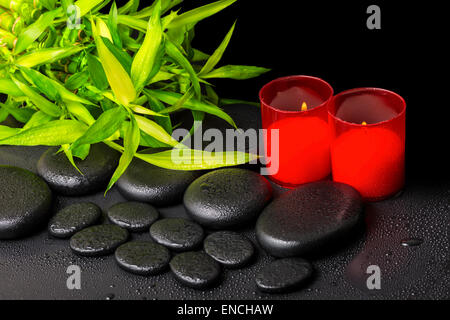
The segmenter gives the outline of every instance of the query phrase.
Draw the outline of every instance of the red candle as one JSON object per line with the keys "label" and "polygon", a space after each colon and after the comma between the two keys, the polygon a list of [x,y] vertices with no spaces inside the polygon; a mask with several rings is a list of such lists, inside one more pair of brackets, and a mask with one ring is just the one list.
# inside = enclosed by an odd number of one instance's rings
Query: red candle
{"label": "red candle", "polygon": [[361,88],[343,92],[335,96],[329,105],[329,120],[332,136],[331,150],[332,172],[334,181],[346,183],[356,188],[366,200],[372,201],[382,200],[399,192],[404,185],[405,131],[405,114],[406,104],[402,97],[387,90],[371,88]]}
{"label": "red candle", "polygon": [[[291,76],[277,79],[269,83],[261,89],[260,96],[263,128],[267,129],[265,147],[266,157],[270,162],[267,167],[270,179],[285,187],[294,187],[298,185],[323,179],[329,176],[331,171],[330,154],[330,139],[327,121],[327,105],[333,94],[333,90],[329,84],[318,78],[306,76]],[[272,136],[278,134],[278,140],[273,141]]]}

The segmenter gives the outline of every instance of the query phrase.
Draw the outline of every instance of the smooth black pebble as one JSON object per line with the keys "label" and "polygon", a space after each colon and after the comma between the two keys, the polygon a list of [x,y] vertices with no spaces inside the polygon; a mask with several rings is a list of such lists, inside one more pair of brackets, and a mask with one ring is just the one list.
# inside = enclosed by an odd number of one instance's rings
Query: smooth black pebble
{"label": "smooth black pebble", "polygon": [[183,284],[192,288],[199,289],[204,289],[212,286],[218,282],[221,272],[220,264],[205,253],[200,251],[201,252],[187,252],[176,255],[170,262],[170,267],[177,280],[178,280]]}
{"label": "smooth black pebble", "polygon": [[257,238],[262,247],[272,255],[280,257],[298,256],[308,252],[316,252],[332,245],[338,244],[342,240],[352,234],[362,220],[363,206],[360,194],[353,188],[345,184],[328,181],[323,181],[304,185],[283,194],[267,206],[259,218],[256,225],[256,232]]}
{"label": "smooth black pebble", "polygon": [[100,256],[112,253],[119,246],[127,241],[129,234],[127,230],[112,224],[107,225],[102,225],[92,226],[82,230],[73,235],[70,241],[70,248],[76,253],[83,256]]}
{"label": "smooth black pebble", "polygon": [[244,236],[236,232],[224,231],[209,234],[204,241],[204,248],[205,252],[218,262],[229,268],[237,268],[248,264],[251,260],[254,254],[254,248],[252,243]]}
{"label": "smooth black pebble", "polygon": [[102,143],[91,145],[89,154],[84,161],[75,157],[75,163],[79,169],[84,174],[80,174],[71,164],[63,152],[56,154],[59,148],[51,148],[44,153],[39,160],[37,166],[38,174],[49,184],[52,189],[61,194],[71,196],[78,196],[93,193],[101,190],[105,188],[118,164],[120,154]]}
{"label": "smooth black pebble", "polygon": [[234,168],[213,171],[204,175],[193,182],[188,188],[184,196],[184,205],[189,215],[197,222],[209,228],[216,229],[225,229],[243,225],[255,219],[272,197],[272,189],[270,183],[263,177],[257,173],[249,170]]}
{"label": "smooth black pebble", "polygon": [[156,208],[146,203],[136,202],[125,202],[114,205],[107,210],[108,217],[113,223],[118,225],[133,232],[141,232],[148,231],[149,227],[158,219],[159,213]]}
{"label": "smooth black pebble", "polygon": [[56,213],[56,214],[50,221],[48,228],[50,234],[55,237],[62,238],[66,238],[70,237],[77,232],[98,222],[102,215],[102,211],[95,203],[84,202],[86,203],[77,203],[64,208]]}
{"label": "smooth black pebble", "polygon": [[275,260],[263,268],[257,275],[255,281],[259,290],[270,293],[279,293],[292,291],[299,288],[303,284],[309,280],[313,272],[313,266],[307,261],[300,258],[283,258],[285,259]]}
{"label": "smooth black pebble", "polygon": [[118,247],[115,253],[115,258],[120,267],[129,272],[141,275],[154,275],[159,273],[168,267],[171,256],[169,250],[163,246],[149,241],[134,241],[132,242],[128,242]]}
{"label": "smooth black pebble", "polygon": [[[199,177],[201,173],[197,171],[180,171],[161,168],[150,164],[142,160],[135,158],[125,172],[117,182],[117,186],[121,194],[129,200],[147,202],[156,206],[162,206],[175,205],[181,202],[185,191],[192,181]],[[162,151],[161,149],[154,149],[151,151],[145,151],[142,153],[152,153]]]}
{"label": "smooth black pebble", "polygon": [[169,248],[175,251],[185,251],[192,250],[200,246],[204,237],[204,232],[201,226],[194,222],[183,218],[167,218],[155,222],[150,228],[150,235],[156,242]]}
{"label": "smooth black pebble", "polygon": [[42,226],[46,225],[51,215],[50,209],[52,202],[52,195],[48,186],[43,180],[33,173],[27,170],[20,168],[8,166],[0,166],[0,239],[15,239],[27,236]]}

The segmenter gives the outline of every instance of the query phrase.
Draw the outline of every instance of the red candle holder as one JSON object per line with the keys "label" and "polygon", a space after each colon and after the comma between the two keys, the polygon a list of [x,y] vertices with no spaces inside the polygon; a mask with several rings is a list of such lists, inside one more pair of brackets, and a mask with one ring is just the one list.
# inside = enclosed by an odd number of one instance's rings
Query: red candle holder
{"label": "red candle holder", "polygon": [[[327,105],[333,95],[333,89],[328,83],[316,77],[304,76],[290,76],[277,79],[267,84],[261,89],[260,94],[262,121],[263,128],[267,130],[265,136],[265,151],[266,159],[271,162],[267,167],[269,178],[280,185],[290,188],[306,183],[321,180],[328,177],[331,171],[330,150],[330,139],[327,121]],[[278,139],[273,139],[278,133]]]}
{"label": "red candle holder", "polygon": [[405,173],[405,124],[406,104],[403,98],[397,94],[388,90],[373,88],[360,88],[343,92],[335,96],[329,104],[329,122],[332,140],[331,147],[331,155],[333,180],[351,185],[359,191],[366,201],[376,201],[385,199],[396,194],[404,187]]}

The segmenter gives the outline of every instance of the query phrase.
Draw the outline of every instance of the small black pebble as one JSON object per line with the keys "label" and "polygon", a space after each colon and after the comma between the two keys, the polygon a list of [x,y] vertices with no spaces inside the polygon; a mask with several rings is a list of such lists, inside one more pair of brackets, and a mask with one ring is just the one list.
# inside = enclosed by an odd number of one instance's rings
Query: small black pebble
{"label": "small black pebble", "polygon": [[107,211],[108,218],[114,223],[130,231],[135,232],[143,232],[148,230],[152,223],[154,223],[159,218],[159,213],[156,208],[148,204],[139,202],[123,202],[110,207]]}
{"label": "small black pebble", "polygon": [[129,272],[141,275],[154,275],[159,273],[167,267],[171,258],[169,250],[163,246],[152,242],[144,241],[132,241],[124,244],[117,248],[115,254],[115,258],[120,267]]}
{"label": "small black pebble", "polygon": [[77,232],[96,223],[101,218],[102,212],[100,208],[95,203],[77,203],[64,208],[56,213],[56,214],[51,220],[49,224],[48,231],[52,236],[60,238],[66,238],[70,237]]}
{"label": "small black pebble", "polygon": [[291,291],[297,289],[309,279],[313,272],[313,267],[308,261],[298,258],[284,258],[286,259],[275,260],[261,270],[256,277],[256,285],[260,291],[271,293],[278,293]]}
{"label": "small black pebble", "polygon": [[200,246],[204,237],[204,232],[201,226],[194,222],[183,218],[167,218],[155,222],[150,228],[150,235],[156,242],[169,248],[175,251],[185,251],[192,250]]}
{"label": "small black pebble", "polygon": [[204,252],[187,252],[179,254],[172,259],[170,263],[170,267],[177,280],[178,280],[185,285],[197,289],[204,289],[216,284],[219,279],[221,272],[220,265],[213,259]]}
{"label": "small black pebble", "polygon": [[115,225],[109,224],[111,225],[100,225],[89,227],[80,231],[73,235],[70,241],[70,248],[76,253],[83,256],[98,256],[110,254],[119,246],[127,241],[129,234],[127,230]]}
{"label": "small black pebble", "polygon": [[220,263],[230,268],[236,268],[241,267],[249,263],[254,254],[254,248],[252,243],[244,236],[236,232],[222,231],[213,233],[206,237],[204,244],[204,249],[207,254]]}

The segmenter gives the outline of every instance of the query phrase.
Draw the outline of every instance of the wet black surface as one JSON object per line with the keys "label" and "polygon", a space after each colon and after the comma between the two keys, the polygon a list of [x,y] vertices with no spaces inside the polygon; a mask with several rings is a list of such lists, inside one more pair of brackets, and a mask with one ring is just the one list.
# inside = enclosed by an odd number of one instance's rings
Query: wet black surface
{"label": "wet black surface", "polygon": [[[397,198],[366,205],[366,231],[347,245],[335,251],[309,258],[315,267],[315,278],[303,290],[288,294],[264,294],[257,291],[254,282],[255,274],[273,259],[260,249],[255,264],[241,270],[224,270],[223,280],[219,286],[210,290],[198,291],[184,287],[176,281],[170,271],[156,277],[145,277],[129,274],[118,267],[113,256],[94,258],[79,257],[71,252],[68,241],[51,238],[45,229],[29,238],[15,241],[0,241],[0,299],[105,299],[113,295],[115,299],[180,299],[188,297],[192,299],[314,299],[345,298],[349,299],[390,298],[398,299],[449,298],[450,274],[449,242],[450,200],[450,184],[424,185],[410,181],[402,195]],[[18,165],[35,171],[35,163],[45,148],[0,147],[0,164]],[[76,198],[57,196],[54,205],[54,211],[79,201],[94,201],[105,211],[112,205],[125,200],[115,188],[104,198],[102,192],[94,195]],[[82,290],[67,290],[67,267],[73,264],[80,266],[82,271]],[[366,271],[369,265],[378,265],[381,270],[381,290],[369,291],[366,286],[368,275]],[[184,207],[178,206],[159,209],[163,217],[185,217]],[[408,239],[423,239],[423,244],[405,247],[402,243]],[[244,232],[258,248],[253,230],[249,229]],[[149,239],[149,234],[131,235],[135,239]]]}
{"label": "wet black surface", "polygon": [[[254,264],[239,270],[223,270],[222,280],[216,288],[200,291],[185,287],[179,283],[169,271],[155,277],[146,277],[130,274],[120,269],[112,256],[93,258],[79,257],[70,250],[68,241],[51,238],[44,227],[42,231],[26,239],[10,241],[0,241],[0,299],[206,299],[420,299],[450,299],[450,243],[450,181],[423,183],[415,179],[415,172],[409,172],[407,185],[402,195],[393,199],[367,205],[365,209],[365,232],[357,236],[345,245],[306,257],[313,265],[315,270],[314,277],[302,290],[287,294],[265,294],[258,291],[255,285],[255,275],[274,258],[267,255],[257,244],[252,226],[241,231],[255,244],[258,251]],[[0,164],[14,165],[36,171],[36,163],[45,148],[39,147],[17,147],[1,146],[0,151]],[[60,196],[55,197],[53,208],[54,212],[72,203],[84,201],[93,201],[105,211],[114,204],[125,201],[115,187],[104,197],[102,192],[92,195],[75,198]],[[66,286],[67,268],[74,264],[81,267],[82,290],[68,290]],[[367,269],[370,265],[378,265],[381,271],[381,290],[368,290],[366,284],[368,276]],[[187,217],[182,205],[158,209],[163,217]],[[149,233],[139,235],[131,234],[132,239],[150,240]],[[283,191],[274,186],[275,198]],[[421,244],[405,246],[405,242]],[[416,239],[423,241],[410,241]]]}

